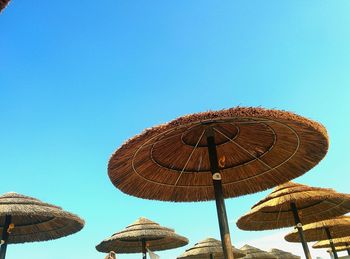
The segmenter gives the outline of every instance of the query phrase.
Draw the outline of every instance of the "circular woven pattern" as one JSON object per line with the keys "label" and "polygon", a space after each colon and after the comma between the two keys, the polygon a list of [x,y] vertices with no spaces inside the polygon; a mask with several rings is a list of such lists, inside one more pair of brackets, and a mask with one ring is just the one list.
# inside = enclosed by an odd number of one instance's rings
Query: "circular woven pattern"
{"label": "circular woven pattern", "polygon": [[350,195],[338,193],[331,189],[317,188],[290,182],[279,186],[273,191],[273,192],[253,206],[251,210],[237,221],[237,225],[240,229],[247,230],[263,230],[294,226],[295,224],[293,214],[291,207],[291,203],[295,203],[300,219],[303,224],[306,224],[332,218],[343,215],[350,212]]}
{"label": "circular woven pattern", "polygon": [[50,240],[55,239],[75,233],[82,229],[84,225],[84,220],[73,214],[65,211],[59,207],[46,203],[44,203],[37,199],[15,193],[6,193],[0,197],[0,233],[2,233],[6,216],[11,216],[11,223],[14,223],[14,228],[9,236],[8,243],[19,243]]}
{"label": "circular woven pattern", "polygon": [[[338,238],[332,239],[334,246],[339,247],[343,246],[346,247],[350,247],[350,236],[342,238]],[[327,248],[331,247],[329,240],[321,240],[323,241],[319,241],[312,246],[312,247],[316,249],[321,248]]]}
{"label": "circular woven pattern", "polygon": [[273,248],[275,249],[271,249],[270,253],[275,256],[276,256],[277,259],[301,259],[301,257],[299,256],[297,256],[293,254],[292,253],[277,249]]}
{"label": "circular woven pattern", "polygon": [[114,153],[109,161],[108,170],[109,177],[114,185],[124,192],[142,198],[173,201],[198,201],[214,199],[214,194],[207,145],[206,134],[209,129],[213,129],[222,176],[223,191],[225,197],[234,197],[267,189],[288,181],[305,173],[317,164],[325,155],[328,149],[328,136],[325,128],[320,124],[289,112],[259,108],[245,108],[239,107],[215,112],[207,112],[189,115],[159,126],[148,129],[141,134],[129,140]]}
{"label": "circular woven pattern", "polygon": [[[327,240],[328,238],[326,231],[326,228],[328,228],[330,232],[332,238],[339,238],[343,237],[350,236],[350,216],[341,216],[336,218],[309,224],[303,226],[303,230],[305,237],[306,242],[318,241],[323,240]],[[300,242],[299,237],[297,230],[294,231],[285,236],[285,240],[291,242]]]}
{"label": "circular woven pattern", "polygon": [[2,9],[4,9],[10,1],[11,0],[0,0],[0,11],[1,13]]}
{"label": "circular woven pattern", "polygon": [[98,251],[107,253],[111,251],[118,253],[142,253],[142,240],[146,240],[146,246],[152,251],[157,251],[170,249],[180,247],[188,244],[188,239],[175,233],[173,229],[162,227],[158,224],[150,220],[141,217],[136,221],[132,224],[128,226],[125,230],[118,232],[114,234],[110,237],[104,240],[99,244],[95,247]]}
{"label": "circular woven pattern", "polygon": [[239,249],[246,253],[246,256],[242,258],[247,259],[251,259],[255,258],[262,259],[276,259],[277,257],[272,254],[249,245],[245,245]]}
{"label": "circular woven pattern", "polygon": [[[210,259],[210,255],[213,255],[215,259],[224,259],[222,245],[221,241],[217,240],[213,238],[208,238],[206,239],[201,241],[197,243],[191,248],[188,249],[180,256],[176,258],[182,259],[184,258],[199,259]],[[232,246],[232,247],[234,258],[240,258],[245,256],[245,253],[236,248]]]}

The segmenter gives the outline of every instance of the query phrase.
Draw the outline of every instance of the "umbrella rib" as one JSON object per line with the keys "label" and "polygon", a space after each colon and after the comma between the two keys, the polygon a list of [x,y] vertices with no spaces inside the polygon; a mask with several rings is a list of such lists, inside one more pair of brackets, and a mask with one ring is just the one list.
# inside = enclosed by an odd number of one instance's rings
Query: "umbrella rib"
{"label": "umbrella rib", "polygon": [[266,166],[270,169],[274,169],[272,167],[262,160],[250,152],[246,149],[236,142],[220,131],[216,129],[213,130],[217,131],[220,134],[227,138],[228,140],[243,150],[255,159],[257,160]]}
{"label": "umbrella rib", "polygon": [[189,157],[186,162],[183,168],[174,185],[175,186],[176,186],[179,180],[187,166],[194,152],[198,146],[205,132],[205,129],[204,129],[199,138],[197,142],[189,156]]}

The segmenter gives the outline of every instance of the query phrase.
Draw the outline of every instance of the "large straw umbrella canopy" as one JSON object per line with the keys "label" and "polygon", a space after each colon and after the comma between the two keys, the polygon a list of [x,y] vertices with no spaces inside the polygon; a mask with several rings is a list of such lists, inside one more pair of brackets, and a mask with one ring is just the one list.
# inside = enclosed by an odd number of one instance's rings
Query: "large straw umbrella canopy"
{"label": "large straw umbrella canopy", "polygon": [[257,248],[249,245],[245,245],[239,249],[246,253],[246,256],[243,258],[246,259],[274,259],[278,258],[276,256],[272,254]]}
{"label": "large straw umbrella canopy", "polygon": [[[201,241],[197,243],[191,248],[188,249],[180,256],[176,258],[181,259],[186,259],[184,258],[193,259],[207,259],[211,258],[218,259],[224,259],[223,250],[222,246],[221,241],[217,240],[213,238],[208,238],[206,239]],[[244,252],[232,246],[232,250],[235,258],[240,258],[245,256]]]}
{"label": "large straw umbrella canopy", "polygon": [[336,217],[344,214],[350,211],[350,195],[338,193],[331,189],[320,188],[312,187],[292,182],[289,182],[276,187],[273,192],[253,206],[251,210],[237,221],[237,225],[240,229],[249,230],[263,230],[276,229],[284,227],[288,227],[296,225],[298,229],[298,234],[301,235],[301,239],[306,257],[309,258],[311,257],[307,244],[302,237],[302,224],[306,224]]}
{"label": "large straw umbrella canopy", "polygon": [[237,225],[240,229],[247,230],[269,230],[292,226],[296,225],[293,210],[290,204],[294,203],[297,209],[302,224],[306,224],[332,218],[343,215],[350,212],[350,196],[346,194],[338,193],[332,189],[318,188],[292,182],[288,182],[275,188],[273,192],[253,206],[251,210],[237,221]]}
{"label": "large straw umbrella canopy", "polygon": [[277,259],[299,259],[302,257],[293,254],[289,252],[284,251],[279,249],[274,248],[270,250],[270,253],[275,256],[276,256]]}
{"label": "large straw umbrella canopy", "polygon": [[325,155],[328,149],[328,138],[326,130],[321,124],[289,112],[259,108],[250,108],[238,107],[225,110],[200,113],[184,116],[167,123],[148,129],[125,143],[112,155],[108,167],[108,174],[113,184],[122,191],[128,194],[143,198],[170,201],[193,201],[216,200],[221,237],[225,256],[231,258],[231,243],[225,207],[223,198],[238,196],[267,189],[288,181],[305,173],[317,164]]}
{"label": "large straw umbrella canopy", "polygon": [[111,251],[118,253],[143,253],[145,258],[146,248],[148,248],[152,251],[157,251],[171,249],[183,246],[188,244],[188,239],[175,233],[173,229],[163,227],[156,223],[148,219],[141,217],[132,224],[128,226],[123,230],[114,234],[110,237],[104,240],[95,247],[98,251],[107,253]]}
{"label": "large straw umbrella canopy", "polygon": [[[333,238],[339,238],[343,237],[350,236],[350,216],[342,216],[335,218],[308,224],[303,227],[306,242],[325,240],[329,240],[332,247],[335,258],[338,258],[335,249],[333,242]],[[295,229],[294,231],[286,235],[285,239],[290,242],[301,242],[297,233]]]}
{"label": "large straw umbrella canopy", "polygon": [[72,234],[82,229],[84,225],[84,220],[73,214],[65,211],[61,208],[41,201],[37,199],[23,195],[11,192],[0,196],[0,230],[3,234],[1,239],[5,242],[1,247],[0,258],[5,258],[7,244],[11,244],[28,242],[52,240]]}
{"label": "large straw umbrella canopy", "polygon": [[0,14],[1,12],[7,5],[10,1],[11,0],[0,0]]}

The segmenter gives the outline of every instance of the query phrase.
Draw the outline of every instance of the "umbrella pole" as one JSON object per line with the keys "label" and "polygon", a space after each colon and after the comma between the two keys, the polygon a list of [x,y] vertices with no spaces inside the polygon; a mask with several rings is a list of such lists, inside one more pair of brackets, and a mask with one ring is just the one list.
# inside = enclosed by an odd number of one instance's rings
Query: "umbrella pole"
{"label": "umbrella pole", "polygon": [[301,222],[299,216],[297,208],[295,203],[291,203],[290,205],[292,210],[296,227],[298,231],[301,242],[303,247],[304,253],[306,257],[306,259],[311,259],[311,255],[306,241],[305,238]]}
{"label": "umbrella pole", "polygon": [[5,219],[5,223],[3,227],[2,235],[1,239],[2,243],[0,251],[0,259],[5,259],[6,254],[7,246],[9,235],[8,229],[11,223],[11,215],[6,215]]}
{"label": "umbrella pole", "polygon": [[146,251],[147,253],[146,248],[146,243],[145,239],[142,239],[142,249],[143,259],[146,259],[147,257]]}
{"label": "umbrella pole", "polygon": [[214,257],[212,253],[210,253],[210,259],[214,259]]}
{"label": "umbrella pole", "polygon": [[223,194],[221,176],[219,169],[217,154],[216,146],[215,142],[214,131],[212,128],[207,128],[206,133],[210,165],[213,178],[213,182],[217,211],[220,230],[221,240],[223,249],[224,257],[226,259],[234,259],[233,255],[232,246],[229,229],[226,210]]}
{"label": "umbrella pole", "polygon": [[326,233],[330,243],[334,257],[336,259],[338,259],[338,256],[333,242],[331,234],[329,230],[329,228],[325,228]]}

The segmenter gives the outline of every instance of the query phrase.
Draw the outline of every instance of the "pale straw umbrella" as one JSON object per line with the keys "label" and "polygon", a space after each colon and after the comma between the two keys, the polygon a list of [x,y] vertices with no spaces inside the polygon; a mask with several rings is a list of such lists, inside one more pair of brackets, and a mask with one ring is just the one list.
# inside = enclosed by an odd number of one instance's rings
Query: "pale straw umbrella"
{"label": "pale straw umbrella", "polygon": [[153,251],[167,250],[180,247],[188,244],[188,239],[175,233],[173,229],[163,227],[156,223],[148,219],[141,217],[132,224],[128,226],[123,230],[114,234],[110,237],[104,240],[97,245],[96,248],[99,252],[103,252],[108,253],[113,250],[116,253],[142,253],[144,259],[146,258],[147,248]]}
{"label": "pale straw umbrella", "polygon": [[[336,259],[338,258],[333,242],[333,238],[339,238],[343,237],[350,236],[350,216],[341,216],[336,218],[335,218],[304,225],[303,229],[304,235],[306,242],[318,241],[325,240],[329,240],[334,255]],[[285,238],[288,242],[300,242],[300,238],[296,230],[286,235]]]}
{"label": "pale straw umbrella", "polygon": [[276,256],[277,259],[301,259],[301,257],[299,256],[297,256],[289,252],[284,251],[279,249],[274,248],[270,250],[270,253],[275,256]]}
{"label": "pale straw umbrella", "polygon": [[[335,247],[335,249],[337,252],[339,251],[339,247],[344,248],[346,248],[343,250],[347,250],[348,254],[350,255],[350,236],[347,237],[331,239]],[[330,248],[331,246],[331,244],[329,240],[321,240],[323,241],[319,241],[312,246],[312,247],[316,249],[323,248]]]}
{"label": "pale straw umbrella", "polygon": [[12,192],[0,196],[0,230],[2,234],[1,242],[0,259],[4,259],[6,254],[7,245],[10,244],[51,240],[66,236],[77,232],[83,228],[84,224],[84,220],[73,214],[65,211],[61,208],[41,201],[37,199]]}
{"label": "pale straw umbrella", "polygon": [[178,202],[216,200],[217,211],[221,237],[225,258],[233,259],[233,255],[224,199],[264,190],[286,182],[305,173],[316,165],[326,155],[328,148],[328,138],[326,130],[321,124],[290,112],[247,107],[237,107],[231,109],[193,114],[181,117],[170,122],[148,129],[123,144],[111,157],[108,167],[108,174],[113,184],[123,192],[142,198]]}
{"label": "pale straw umbrella", "polygon": [[347,194],[338,193],[331,189],[312,187],[292,182],[288,182],[275,188],[273,192],[253,206],[251,210],[237,221],[237,225],[240,229],[247,230],[267,230],[293,226],[297,228],[303,247],[306,258],[312,258],[306,241],[304,240],[302,228],[302,224],[306,224],[336,217],[350,212],[350,196]]}
{"label": "pale straw umbrella", "polygon": [[274,255],[265,251],[249,245],[245,245],[239,249],[247,254],[246,255],[243,259],[276,259],[278,258]]}
{"label": "pale straw umbrella", "polygon": [[[222,259],[224,258],[222,246],[222,242],[213,238],[208,238],[206,239],[201,241],[197,243],[192,247],[186,250],[181,256],[177,257],[179,259]],[[244,252],[232,246],[232,250],[235,258],[240,258],[245,256]]]}

